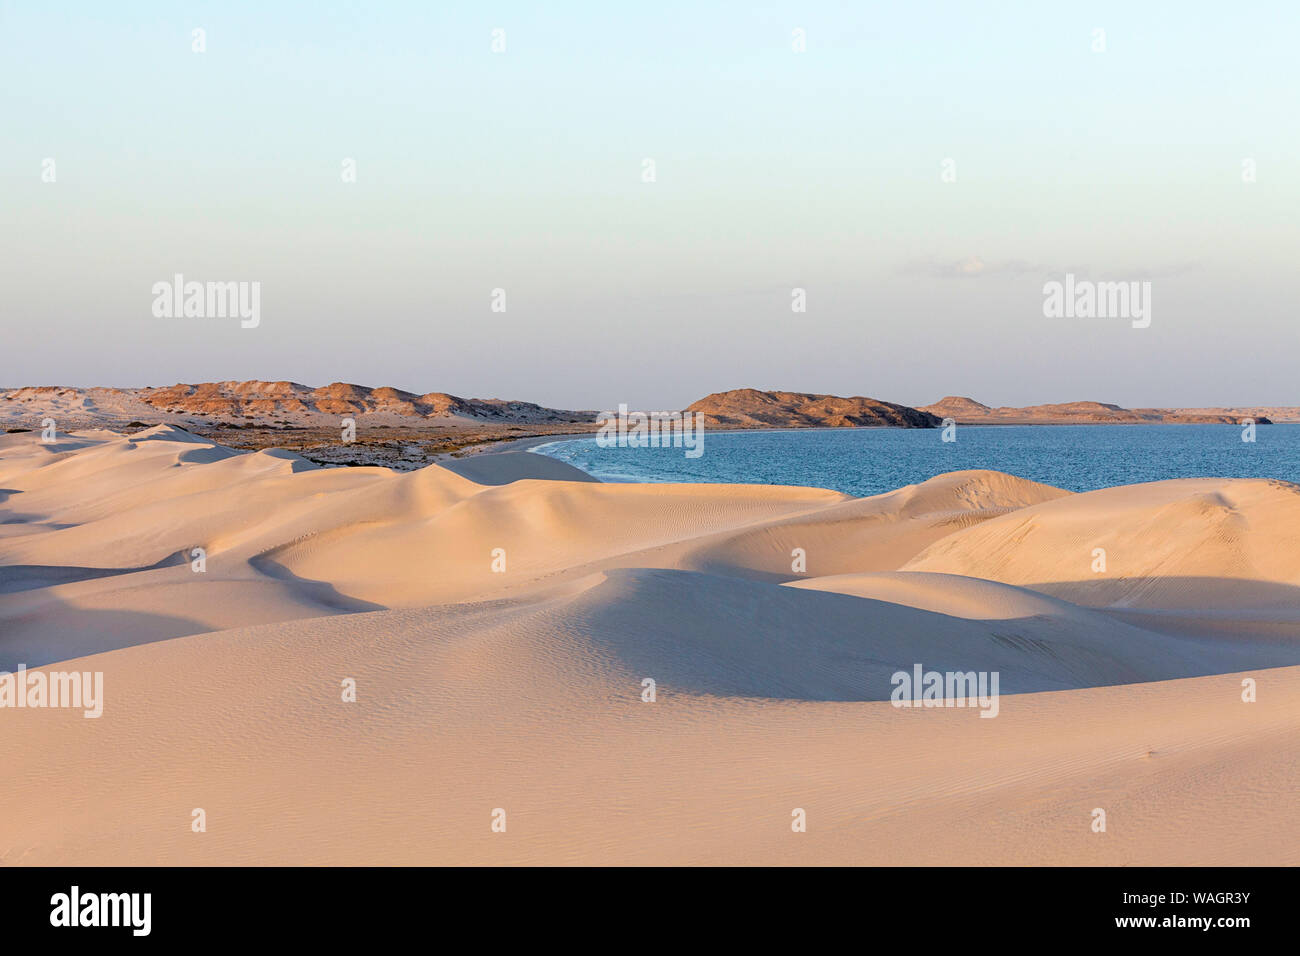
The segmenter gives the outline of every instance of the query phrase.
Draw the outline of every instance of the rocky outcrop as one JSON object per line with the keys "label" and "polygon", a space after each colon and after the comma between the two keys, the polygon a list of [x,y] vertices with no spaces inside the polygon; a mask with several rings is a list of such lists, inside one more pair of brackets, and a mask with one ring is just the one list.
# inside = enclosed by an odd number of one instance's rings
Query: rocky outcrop
{"label": "rocky outcrop", "polygon": [[858,427],[887,426],[917,428],[937,427],[942,421],[935,415],[909,407],[865,397],[841,397],[831,395],[760,390],[745,388],[712,394],[690,405],[686,410],[700,414],[706,424],[722,427]]}
{"label": "rocky outcrop", "polygon": [[1200,408],[1196,409],[1158,408],[1128,409],[1115,404],[1087,401],[1019,407],[990,407],[967,397],[949,396],[920,409],[945,419],[950,418],[961,424],[1237,424],[1247,417],[1259,424],[1271,424],[1274,419],[1266,411],[1275,416],[1281,413],[1283,420],[1300,420],[1300,409],[1256,408]]}

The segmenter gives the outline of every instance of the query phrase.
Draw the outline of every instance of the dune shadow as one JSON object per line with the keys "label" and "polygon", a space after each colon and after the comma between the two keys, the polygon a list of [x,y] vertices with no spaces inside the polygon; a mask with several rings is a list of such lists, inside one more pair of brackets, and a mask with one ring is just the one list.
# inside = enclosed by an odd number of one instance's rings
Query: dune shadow
{"label": "dune shadow", "polygon": [[77,526],[69,523],[47,522],[43,516],[18,513],[11,513],[0,521],[0,526],[17,525],[30,525],[34,533],[41,532],[65,530],[65,529]]}
{"label": "dune shadow", "polygon": [[249,559],[250,566],[266,576],[291,584],[312,601],[330,609],[350,613],[356,613],[390,609],[386,606],[344,595],[331,583],[301,577],[266,555],[258,555]]}
{"label": "dune shadow", "polygon": [[522,480],[554,480],[588,482],[600,482],[597,478],[565,462],[544,455],[521,451],[509,451],[446,459],[436,463],[440,466],[480,485],[499,486]]}
{"label": "dune shadow", "polygon": [[[1211,611],[1217,614],[1226,614],[1241,610],[1291,609],[1300,612],[1300,586],[1280,582],[1207,576],[1143,578],[1108,577],[1099,574],[1096,579],[1082,579],[1065,582],[1041,582],[1016,585],[1085,607],[1114,612],[1141,611]],[[1227,599],[1213,597],[1227,593]]]}
{"label": "dune shadow", "polygon": [[0,594],[10,594],[71,583],[105,578],[176,566],[185,563],[187,559],[178,551],[152,565],[129,568],[99,568],[74,566],[14,565],[0,566]]}
{"label": "dune shadow", "polygon": [[704,695],[756,697],[811,701],[880,701],[892,698],[895,675],[921,666],[926,672],[998,674],[1000,694],[1033,693],[1209,676],[1248,670],[1300,665],[1300,641],[1206,640],[1204,636],[1145,628],[1092,609],[1005,619],[969,619],[865,597],[671,570],[623,569],[606,572],[606,580],[574,601],[580,630],[602,659],[617,661],[630,672],[654,678],[662,686]]}
{"label": "dune shadow", "polygon": [[0,670],[13,672],[19,664],[37,667],[111,651],[208,632],[210,628],[201,622],[176,616],[137,612],[76,608],[57,600],[52,611],[58,615],[57,628],[39,627],[25,633],[5,633],[0,636]]}

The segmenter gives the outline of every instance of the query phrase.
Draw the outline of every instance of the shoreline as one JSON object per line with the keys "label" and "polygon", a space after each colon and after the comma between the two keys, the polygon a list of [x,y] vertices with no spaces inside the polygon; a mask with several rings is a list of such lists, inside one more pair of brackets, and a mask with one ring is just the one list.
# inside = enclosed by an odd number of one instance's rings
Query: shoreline
{"label": "shoreline", "polygon": [[[830,489],[862,498],[882,494],[944,474],[966,470],[991,470],[1079,492],[1189,478],[1277,481],[1300,485],[1300,450],[1286,429],[1276,432],[1279,459],[1238,458],[1233,449],[1254,447],[1243,434],[1240,447],[1236,441],[1240,426],[1228,426],[1229,431],[1173,433],[1134,423],[1138,431],[1046,433],[1037,439],[1022,431],[1003,440],[1005,433],[990,429],[979,439],[980,426],[969,426],[974,445],[960,444],[926,452],[926,439],[852,437],[734,442],[717,464],[702,466],[654,457],[655,449],[637,449],[643,456],[600,455],[589,447],[577,450],[573,458],[550,455],[546,448],[594,436],[590,434],[548,436],[500,444],[499,452],[523,452],[561,462],[600,482],[662,485],[685,484],[759,484]],[[824,427],[716,430],[714,435],[783,434],[794,432],[851,433],[872,429]],[[860,474],[839,458],[893,448],[896,453],[888,462],[878,461],[868,474]],[[1060,457],[1077,452],[1099,457],[1087,467],[1063,468]],[[781,465],[783,449],[796,457],[787,465]],[[1025,445],[1042,451],[1026,456]],[[1143,457],[1148,449],[1161,450],[1161,454]],[[754,459],[757,446],[766,453]]]}

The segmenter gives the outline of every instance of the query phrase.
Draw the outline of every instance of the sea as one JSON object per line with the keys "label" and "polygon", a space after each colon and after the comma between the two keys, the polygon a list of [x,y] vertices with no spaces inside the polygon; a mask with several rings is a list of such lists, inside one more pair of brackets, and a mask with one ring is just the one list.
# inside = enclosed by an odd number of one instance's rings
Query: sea
{"label": "sea", "polygon": [[1243,425],[1156,425],[957,426],[953,442],[942,441],[944,429],[847,428],[731,431],[704,431],[703,454],[689,459],[682,448],[598,447],[595,437],[560,440],[529,449],[568,463],[606,482],[690,482],[798,485],[832,489],[859,497],[879,494],[947,472],[970,469],[991,469],[1077,492],[1113,486],[1188,477],[1268,478],[1300,483],[1300,424],[1257,425],[1252,438]]}

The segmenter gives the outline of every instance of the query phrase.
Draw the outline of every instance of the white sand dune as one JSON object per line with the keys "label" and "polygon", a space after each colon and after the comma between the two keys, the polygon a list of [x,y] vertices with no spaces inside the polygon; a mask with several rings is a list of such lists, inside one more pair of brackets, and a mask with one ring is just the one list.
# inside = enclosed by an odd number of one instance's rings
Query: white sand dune
{"label": "white sand dune", "polygon": [[[903,566],[908,569],[968,574],[1027,587],[1091,606],[1185,608],[1296,607],[1300,602],[1300,522],[1300,485],[1261,479],[1185,479],[1099,490],[1027,508],[938,541]],[[1093,571],[1096,548],[1105,551],[1106,572]]]}
{"label": "white sand dune", "polygon": [[[129,438],[87,431],[44,446],[34,434],[0,436],[0,668],[103,671],[106,701],[99,720],[65,709],[0,709],[0,864],[461,863],[1286,864],[1300,863],[1300,622],[1293,590],[1300,586],[1300,488],[1272,481],[1178,481],[1076,495],[993,472],[959,472],[867,500],[816,489],[764,486],[606,484],[552,479],[519,454],[475,455],[473,469],[317,468],[286,452],[236,453],[165,425]],[[972,708],[891,707],[892,673],[918,665],[941,671],[997,671],[1002,695],[995,720]],[[1091,571],[1093,547],[1107,548],[1108,573]],[[792,809],[807,810],[808,832],[791,832]],[[192,809],[207,811],[207,833],[191,832]],[[1257,681],[1258,702],[1242,702],[1242,679]],[[1107,810],[1107,832],[1092,832],[1093,809]],[[496,807],[507,811],[506,833],[490,830]],[[346,678],[356,680],[357,702],[340,699]],[[807,572],[792,571],[792,550],[806,553]],[[656,681],[656,701],[642,701],[644,678]],[[191,569],[193,548],[204,549],[206,570]]]}

